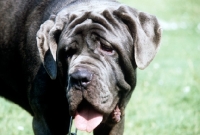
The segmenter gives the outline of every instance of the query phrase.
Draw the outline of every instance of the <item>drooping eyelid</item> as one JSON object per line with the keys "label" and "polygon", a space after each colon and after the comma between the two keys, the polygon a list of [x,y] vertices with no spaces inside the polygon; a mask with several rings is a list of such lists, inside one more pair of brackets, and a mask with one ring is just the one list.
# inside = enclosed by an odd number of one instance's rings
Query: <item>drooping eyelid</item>
{"label": "drooping eyelid", "polygon": [[69,48],[73,49],[76,49],[78,46],[78,44],[76,40],[68,40],[65,44],[64,48],[66,52]]}
{"label": "drooping eyelid", "polygon": [[97,39],[95,40],[98,40],[103,44],[106,46],[110,47],[111,48],[112,48],[112,44],[103,37],[98,34],[94,33],[93,32],[93,36]]}
{"label": "drooping eyelid", "polygon": [[112,47],[112,45],[107,41],[102,38],[99,38],[100,42],[106,46],[110,47],[111,49]]}
{"label": "drooping eyelid", "polygon": [[70,47],[73,42],[75,42],[77,41],[72,38],[68,38],[64,37],[64,39],[63,37],[59,44],[59,47],[65,50],[66,50]]}

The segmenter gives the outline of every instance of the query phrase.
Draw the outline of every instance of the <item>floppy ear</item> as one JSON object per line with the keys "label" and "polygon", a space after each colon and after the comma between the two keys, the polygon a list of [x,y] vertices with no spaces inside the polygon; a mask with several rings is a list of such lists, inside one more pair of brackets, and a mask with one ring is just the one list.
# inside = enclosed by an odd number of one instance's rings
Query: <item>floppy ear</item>
{"label": "floppy ear", "polygon": [[62,20],[61,20],[59,16],[51,16],[49,20],[45,21],[40,27],[39,31],[37,33],[37,38],[36,36],[37,41],[37,45],[39,52],[40,57],[43,64],[45,68],[51,79],[56,79],[57,75],[56,55],[57,49],[57,42],[60,34],[63,28],[63,24],[64,24]]}
{"label": "floppy ear", "polygon": [[160,26],[156,17],[143,12],[138,12],[137,10],[127,6],[121,6],[114,12],[128,27],[130,31],[134,41],[134,50],[135,60],[138,67],[138,68],[142,69],[146,68],[153,59],[156,54],[159,47],[160,42],[161,38],[161,30]]}

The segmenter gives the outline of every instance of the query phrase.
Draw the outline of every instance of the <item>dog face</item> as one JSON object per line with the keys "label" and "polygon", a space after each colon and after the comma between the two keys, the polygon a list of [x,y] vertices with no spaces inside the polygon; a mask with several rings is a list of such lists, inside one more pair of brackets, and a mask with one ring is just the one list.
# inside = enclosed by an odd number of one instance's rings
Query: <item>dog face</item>
{"label": "dog face", "polygon": [[[37,34],[37,43],[41,59],[48,74],[53,79],[59,78],[64,86],[66,87],[66,96],[68,100],[70,113],[77,119],[77,128],[91,132],[100,122],[107,122],[114,109],[118,106],[123,116],[123,111],[128,101],[135,86],[136,78],[135,71],[137,67],[143,69],[151,62],[157,51],[160,42],[161,32],[156,18],[150,15],[138,11],[127,6],[121,5],[116,2],[96,2],[90,3],[80,3],[74,4],[63,9],[41,25],[40,29]],[[80,124],[81,122],[86,124]]]}

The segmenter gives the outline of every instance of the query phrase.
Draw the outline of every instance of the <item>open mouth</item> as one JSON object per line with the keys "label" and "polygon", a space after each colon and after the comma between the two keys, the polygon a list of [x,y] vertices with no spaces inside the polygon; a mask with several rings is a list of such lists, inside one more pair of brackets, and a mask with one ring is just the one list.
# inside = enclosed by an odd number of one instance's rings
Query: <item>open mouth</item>
{"label": "open mouth", "polygon": [[90,132],[91,132],[102,122],[103,118],[103,114],[99,112],[90,104],[85,100],[83,100],[79,105],[74,118],[75,123],[75,127],[79,130]]}

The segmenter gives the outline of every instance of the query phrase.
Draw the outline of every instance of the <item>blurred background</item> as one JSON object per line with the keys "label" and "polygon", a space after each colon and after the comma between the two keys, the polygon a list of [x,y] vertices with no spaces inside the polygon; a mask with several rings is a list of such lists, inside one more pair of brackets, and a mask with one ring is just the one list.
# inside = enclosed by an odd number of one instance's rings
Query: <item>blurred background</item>
{"label": "blurred background", "polygon": [[[163,30],[162,40],[160,50],[151,64],[144,70],[138,70],[137,86],[127,107],[126,114],[125,131],[124,135],[200,135],[200,0],[120,0],[120,2],[124,3],[141,11],[156,15],[159,20]],[[0,135],[33,135],[31,124],[31,116],[19,107],[9,102],[2,98],[0,98]],[[78,132],[79,135],[89,135],[81,132]]]}

